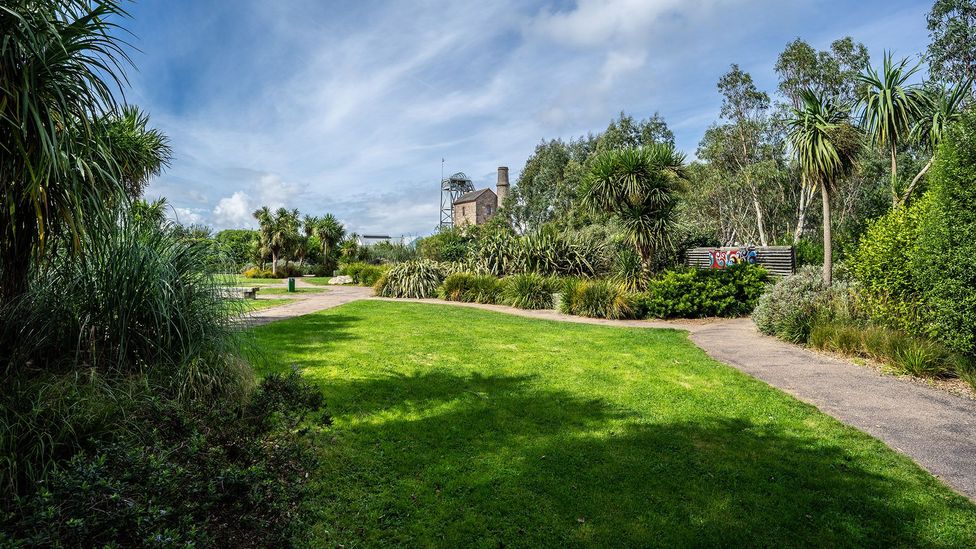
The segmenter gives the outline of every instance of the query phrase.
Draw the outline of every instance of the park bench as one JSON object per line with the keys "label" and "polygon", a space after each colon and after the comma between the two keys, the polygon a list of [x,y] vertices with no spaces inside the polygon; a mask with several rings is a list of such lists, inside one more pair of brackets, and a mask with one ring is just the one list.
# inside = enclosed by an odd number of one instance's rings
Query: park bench
{"label": "park bench", "polygon": [[224,297],[240,299],[256,299],[256,294],[260,288],[258,287],[228,287],[226,288],[222,288],[222,293]]}

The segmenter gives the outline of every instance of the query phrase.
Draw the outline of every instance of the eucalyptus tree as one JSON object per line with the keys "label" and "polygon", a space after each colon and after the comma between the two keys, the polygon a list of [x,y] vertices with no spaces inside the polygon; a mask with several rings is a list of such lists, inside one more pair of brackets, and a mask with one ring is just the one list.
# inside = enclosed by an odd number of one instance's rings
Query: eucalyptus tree
{"label": "eucalyptus tree", "polygon": [[921,85],[910,81],[919,70],[920,64],[910,66],[907,58],[894,63],[890,53],[886,51],[881,72],[869,66],[859,77],[865,88],[860,100],[861,108],[861,124],[875,145],[890,154],[890,187],[893,208],[900,203],[901,194],[898,188],[897,165],[897,155],[899,146],[907,144],[911,139],[911,130],[921,116],[926,102],[925,92]]}
{"label": "eucalyptus tree", "polygon": [[[780,105],[782,116],[777,116],[777,122],[786,122],[792,109],[800,109],[803,104],[802,92],[807,89],[819,95],[835,97],[841,103],[853,103],[857,101],[864,87],[858,76],[865,67],[869,65],[870,57],[865,45],[847,36],[832,42],[828,50],[818,50],[800,38],[790,42],[780,54],[774,68],[779,80],[778,89],[787,102]],[[793,244],[797,245],[804,233],[810,206],[815,202],[817,186],[807,184],[799,170],[789,170],[792,183],[788,189],[795,204],[795,223],[793,231]]]}
{"label": "eucalyptus tree", "polygon": [[966,102],[974,81],[970,79],[950,88],[946,88],[935,84],[930,84],[930,88],[924,95],[920,115],[912,130],[912,139],[929,153],[929,159],[912,180],[901,197],[900,204],[906,203],[909,199],[919,183],[931,167],[935,158],[936,148],[951,125],[957,122],[962,118]]}
{"label": "eucalyptus tree", "polygon": [[656,253],[670,242],[670,234],[675,224],[675,209],[681,184],[684,179],[684,156],[676,151],[673,145],[668,143],[655,143],[641,148],[603,151],[594,159],[583,197],[584,203],[594,211],[610,214],[618,219],[628,242],[632,245],[640,258],[642,270],[646,274],[652,271]]}
{"label": "eucalyptus tree", "polygon": [[859,94],[859,85],[858,74],[869,64],[870,56],[865,45],[855,41],[849,36],[831,42],[830,50],[818,51],[806,42],[798,38],[788,44],[778,57],[774,68],[779,80],[778,89],[794,109],[801,108],[803,102],[802,95],[803,90],[810,90],[819,95],[830,95],[843,102],[855,102]]}
{"label": "eucalyptus tree", "polygon": [[5,0],[0,6],[0,114],[0,305],[25,292],[31,257],[41,254],[51,237],[66,232],[78,248],[86,203],[96,203],[94,196],[117,190],[118,180],[109,151],[98,137],[93,121],[118,107],[114,94],[125,79],[123,67],[130,63],[123,44],[114,34],[118,20],[127,16],[117,0],[60,0],[56,2],[38,2],[34,0]]}
{"label": "eucalyptus tree", "polygon": [[769,119],[770,97],[756,87],[750,75],[740,69],[738,65],[733,64],[729,72],[722,76],[718,83],[718,88],[724,97],[721,110],[722,117],[729,121],[728,126],[721,126],[716,130],[728,135],[723,141],[727,144],[725,155],[730,173],[747,192],[755,215],[756,227],[760,244],[767,245],[770,239],[767,227],[767,217],[762,196],[764,183],[768,179],[761,172],[770,166],[760,166],[767,159],[764,154],[764,138],[767,134]]}
{"label": "eucalyptus tree", "polygon": [[277,263],[283,252],[287,252],[292,247],[299,230],[298,223],[299,214],[297,210],[290,211],[282,207],[272,212],[269,207],[265,206],[253,212],[253,217],[258,221],[262,247],[271,255],[272,265],[272,274],[277,275]]}
{"label": "eucalyptus tree", "polygon": [[832,98],[820,96],[811,91],[807,90],[801,93],[802,107],[793,110],[789,125],[789,139],[806,182],[819,188],[822,200],[824,253],[823,280],[830,285],[832,277],[831,196],[839,180],[853,172],[861,146],[861,135],[850,123],[849,110]]}
{"label": "eucalyptus tree", "polygon": [[931,77],[944,82],[956,82],[976,79],[976,0],[935,0],[927,18],[927,24],[931,39],[927,53]]}

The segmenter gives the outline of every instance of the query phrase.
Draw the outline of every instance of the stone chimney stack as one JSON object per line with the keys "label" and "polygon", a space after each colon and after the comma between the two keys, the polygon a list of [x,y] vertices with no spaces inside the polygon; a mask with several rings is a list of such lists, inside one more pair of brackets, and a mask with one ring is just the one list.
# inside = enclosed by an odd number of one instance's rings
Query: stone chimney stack
{"label": "stone chimney stack", "polygon": [[498,167],[497,172],[497,176],[496,193],[498,201],[497,208],[501,208],[504,204],[505,199],[508,195],[510,186],[509,183],[509,167]]}

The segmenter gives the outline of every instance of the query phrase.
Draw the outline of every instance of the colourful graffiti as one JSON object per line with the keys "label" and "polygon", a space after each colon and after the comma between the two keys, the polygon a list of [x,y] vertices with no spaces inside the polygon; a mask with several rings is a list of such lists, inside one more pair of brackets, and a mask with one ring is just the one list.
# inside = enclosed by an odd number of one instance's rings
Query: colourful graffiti
{"label": "colourful graffiti", "polygon": [[723,269],[739,263],[757,264],[757,254],[756,250],[749,248],[731,248],[729,249],[718,249],[709,251],[710,268],[717,269]]}

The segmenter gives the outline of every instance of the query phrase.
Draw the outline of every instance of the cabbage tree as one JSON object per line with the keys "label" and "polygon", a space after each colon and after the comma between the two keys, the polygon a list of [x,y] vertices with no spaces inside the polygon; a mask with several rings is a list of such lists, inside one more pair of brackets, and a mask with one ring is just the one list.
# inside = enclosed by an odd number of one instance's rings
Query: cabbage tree
{"label": "cabbage tree", "polygon": [[677,204],[679,187],[684,177],[684,156],[669,143],[655,143],[642,148],[604,151],[595,158],[589,175],[583,201],[593,210],[610,214],[618,218],[627,240],[632,245],[640,258],[642,270],[646,275],[653,270],[656,253],[670,242],[670,234],[675,224],[675,208]]}
{"label": "cabbage tree", "polygon": [[901,198],[901,204],[907,202],[920,181],[932,166],[938,145],[950,126],[961,119],[972,84],[972,79],[948,88],[939,86],[928,89],[925,94],[921,113],[912,131],[912,139],[929,152],[929,160],[913,179],[906,189]]}
{"label": "cabbage tree", "polygon": [[290,211],[282,207],[272,212],[269,207],[265,206],[252,213],[259,224],[259,232],[262,246],[270,253],[272,261],[272,274],[277,275],[277,263],[282,253],[292,248],[299,231],[299,215],[297,210]]}
{"label": "cabbage tree", "polygon": [[856,160],[862,146],[860,133],[849,122],[849,111],[832,98],[818,95],[809,90],[802,90],[800,107],[792,109],[788,137],[803,175],[805,184],[819,188],[822,197],[824,253],[823,276],[825,283],[830,284],[832,276],[832,250],[830,201],[838,180],[850,174],[856,165]]}
{"label": "cabbage tree", "polygon": [[865,87],[861,100],[861,124],[871,138],[873,143],[890,155],[891,185],[892,205],[898,206],[901,195],[898,191],[897,178],[897,151],[899,146],[910,142],[912,129],[924,111],[926,96],[924,89],[918,84],[911,83],[911,78],[921,69],[919,64],[910,67],[907,58],[895,63],[890,53],[886,51],[881,72],[869,66],[858,78]]}
{"label": "cabbage tree", "polygon": [[6,0],[0,4],[0,112],[0,305],[25,292],[31,257],[41,253],[53,235],[67,233],[78,248],[85,209],[89,203],[96,204],[99,191],[114,192],[119,184],[110,152],[98,135],[95,120],[117,109],[114,93],[125,79],[123,68],[129,61],[122,42],[111,34],[118,29],[115,22],[126,15],[117,0],[65,0],[41,2],[34,0]]}

